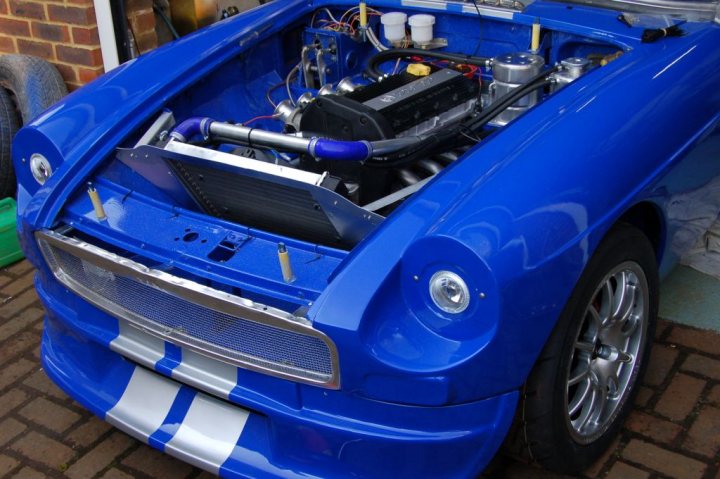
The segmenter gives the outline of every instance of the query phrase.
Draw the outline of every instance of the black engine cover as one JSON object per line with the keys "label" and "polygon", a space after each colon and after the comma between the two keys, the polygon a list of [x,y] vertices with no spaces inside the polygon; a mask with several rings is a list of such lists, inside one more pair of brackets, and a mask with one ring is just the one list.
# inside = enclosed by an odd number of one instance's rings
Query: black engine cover
{"label": "black engine cover", "polygon": [[441,69],[428,76],[419,77],[405,73],[391,76],[380,82],[368,85],[344,96],[332,94],[319,97],[310,103],[301,116],[300,131],[317,133],[325,137],[346,140],[366,140],[370,141],[393,138],[398,134],[418,124],[477,96],[479,88],[477,82],[467,78],[461,73],[452,69]]}

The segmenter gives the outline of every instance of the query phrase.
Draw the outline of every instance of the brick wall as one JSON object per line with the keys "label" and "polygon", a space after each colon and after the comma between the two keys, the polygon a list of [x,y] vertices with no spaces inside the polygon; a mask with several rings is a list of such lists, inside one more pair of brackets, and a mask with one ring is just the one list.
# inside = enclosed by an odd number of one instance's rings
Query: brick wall
{"label": "brick wall", "polygon": [[92,0],[0,0],[0,52],[29,54],[44,58],[56,66],[67,83],[69,90],[73,90],[99,76],[103,71],[103,66],[95,14]]}
{"label": "brick wall", "polygon": [[[0,53],[19,53],[33,55],[46,59],[57,67],[71,91],[91,81],[104,72],[96,19],[92,0],[0,0]],[[134,40],[135,49],[142,53],[146,52],[157,46],[157,37],[155,31],[155,19],[152,7],[152,0],[126,0],[128,20]]]}
{"label": "brick wall", "polygon": [[135,42],[136,48],[141,54],[158,47],[158,38],[156,32],[156,20],[153,8],[153,0],[126,0],[126,11],[129,23]]}

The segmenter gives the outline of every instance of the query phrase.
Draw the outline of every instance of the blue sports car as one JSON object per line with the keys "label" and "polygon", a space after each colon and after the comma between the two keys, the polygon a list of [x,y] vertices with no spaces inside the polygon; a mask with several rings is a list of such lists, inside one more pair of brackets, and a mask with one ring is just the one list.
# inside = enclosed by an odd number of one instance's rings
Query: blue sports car
{"label": "blue sports car", "polygon": [[713,2],[665,0],[475,0],[380,0],[357,4],[342,0],[277,0],[226,20],[127,63],[62,100],[18,133],[13,152],[18,181],[18,227],[25,253],[37,268],[36,287],[47,311],[42,348],[42,363],[52,379],[81,404],[123,431],[185,461],[227,477],[475,477],[501,447],[565,474],[583,470],[608,447],[629,411],[648,360],[658,306],[658,281],[720,212],[719,186],[720,32]]}

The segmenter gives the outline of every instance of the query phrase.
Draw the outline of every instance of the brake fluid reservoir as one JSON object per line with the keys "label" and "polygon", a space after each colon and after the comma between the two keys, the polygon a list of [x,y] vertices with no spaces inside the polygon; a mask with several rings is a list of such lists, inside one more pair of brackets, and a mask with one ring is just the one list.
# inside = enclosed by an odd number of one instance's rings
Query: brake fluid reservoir
{"label": "brake fluid reservoir", "polygon": [[[493,73],[493,81],[490,87],[490,104],[513,90],[526,83],[541,72],[544,66],[544,59],[537,55],[521,52],[500,55],[493,59],[492,67]],[[498,125],[504,125],[518,116],[538,102],[540,98],[540,91],[536,90],[519,100],[496,117],[491,123]]]}
{"label": "brake fluid reservoir", "polygon": [[418,14],[410,17],[408,21],[411,28],[411,39],[415,45],[420,46],[428,44],[433,41],[433,26],[435,23],[435,17],[427,14]]}
{"label": "brake fluid reservoir", "polygon": [[403,41],[405,38],[405,26],[407,18],[407,14],[400,12],[389,12],[382,15],[380,20],[384,28],[384,35],[387,41],[393,44]]}

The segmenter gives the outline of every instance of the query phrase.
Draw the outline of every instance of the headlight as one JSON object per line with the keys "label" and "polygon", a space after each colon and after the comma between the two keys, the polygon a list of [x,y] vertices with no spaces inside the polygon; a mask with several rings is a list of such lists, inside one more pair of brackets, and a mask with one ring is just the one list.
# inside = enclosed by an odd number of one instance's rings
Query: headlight
{"label": "headlight", "polygon": [[435,273],[431,278],[429,284],[430,295],[435,305],[440,309],[448,313],[457,314],[466,310],[470,302],[470,293],[467,285],[463,279],[455,273],[443,270]]}
{"label": "headlight", "polygon": [[52,167],[50,163],[46,157],[38,153],[36,153],[31,156],[30,161],[30,169],[34,179],[42,186],[46,181],[52,174]]}

